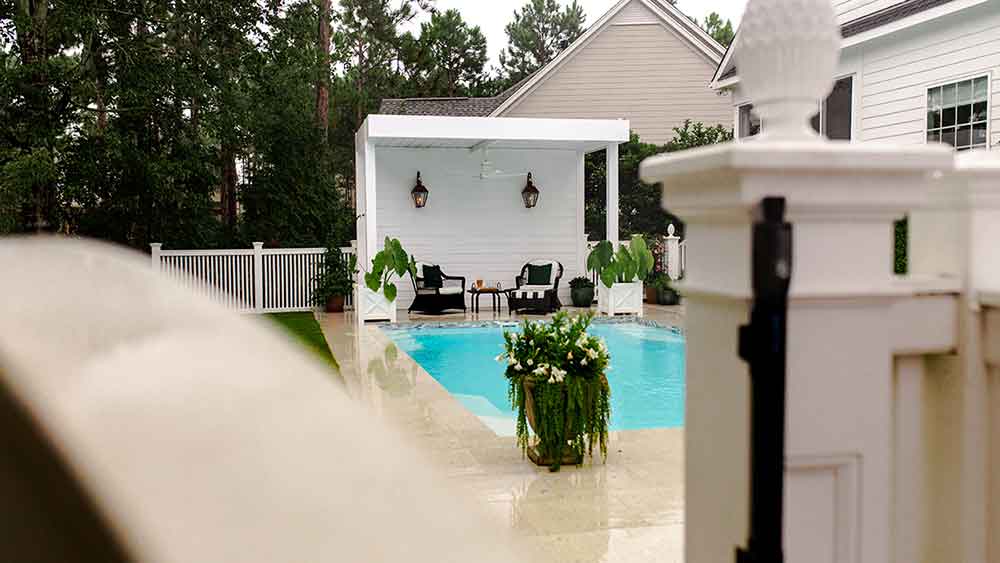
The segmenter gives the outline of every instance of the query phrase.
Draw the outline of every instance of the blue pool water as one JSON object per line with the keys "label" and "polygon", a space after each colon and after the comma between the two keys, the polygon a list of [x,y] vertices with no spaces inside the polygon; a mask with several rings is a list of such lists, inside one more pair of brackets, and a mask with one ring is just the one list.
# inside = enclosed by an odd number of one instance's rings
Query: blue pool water
{"label": "blue pool water", "polygon": [[[685,387],[684,377],[685,361],[683,336],[676,331],[637,323],[594,323],[587,332],[605,339],[611,358],[611,368],[608,377],[612,392],[612,430],[624,430],[683,426]],[[451,327],[385,328],[386,332],[399,348],[415,360],[451,394],[499,435],[513,435],[515,416],[507,397],[508,383],[503,373],[506,366],[495,361],[495,356],[503,351],[503,330],[520,330],[515,326]]]}

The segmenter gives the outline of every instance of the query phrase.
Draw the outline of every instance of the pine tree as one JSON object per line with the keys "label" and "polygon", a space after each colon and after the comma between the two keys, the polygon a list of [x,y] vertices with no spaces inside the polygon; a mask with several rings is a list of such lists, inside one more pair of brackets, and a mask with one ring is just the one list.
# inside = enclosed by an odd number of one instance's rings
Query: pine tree
{"label": "pine tree", "polygon": [[585,31],[584,25],[586,18],[582,7],[574,0],[563,9],[556,0],[531,0],[518,11],[514,11],[514,20],[505,27],[509,45],[500,55],[500,73],[507,86],[516,83],[551,61]]}
{"label": "pine tree", "polygon": [[414,95],[424,97],[470,95],[476,86],[482,82],[487,58],[487,48],[486,39],[478,26],[468,26],[457,10],[452,9],[442,13],[433,13],[429,22],[422,23],[419,37],[414,38],[408,34],[404,37],[405,67]]}

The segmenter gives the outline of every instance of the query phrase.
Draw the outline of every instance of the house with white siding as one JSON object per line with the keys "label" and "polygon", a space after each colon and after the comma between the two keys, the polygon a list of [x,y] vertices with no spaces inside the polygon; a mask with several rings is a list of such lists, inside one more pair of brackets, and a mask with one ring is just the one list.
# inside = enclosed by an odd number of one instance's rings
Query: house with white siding
{"label": "house with white siding", "polygon": [[[813,120],[813,127],[830,138],[866,142],[888,142],[908,144],[944,142],[961,150],[996,147],[1000,142],[1000,114],[994,108],[1000,101],[1000,0],[833,0],[843,36],[837,83]],[[767,126],[754,115],[752,101],[741,92],[734,42],[712,78],[711,87],[717,91],[731,91],[737,139],[751,137]]]}
{"label": "house with white siding", "polygon": [[733,124],[732,105],[726,92],[712,91],[705,82],[722,60],[724,49],[689,18],[666,0],[620,0],[559,56],[527,79],[498,96],[482,98],[424,98],[383,100],[380,114],[460,116],[467,117],[529,117],[607,119],[627,119],[643,141],[662,145],[673,137],[673,128],[682,126],[685,120],[729,127]]}

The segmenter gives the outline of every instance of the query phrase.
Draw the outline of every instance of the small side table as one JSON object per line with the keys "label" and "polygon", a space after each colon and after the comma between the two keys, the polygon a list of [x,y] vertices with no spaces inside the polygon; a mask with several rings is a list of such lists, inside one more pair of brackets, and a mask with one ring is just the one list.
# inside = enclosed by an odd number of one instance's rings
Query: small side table
{"label": "small side table", "polygon": [[472,297],[472,313],[480,313],[479,299],[481,295],[486,294],[490,295],[492,303],[492,311],[498,314],[501,310],[501,296],[505,295],[506,291],[495,287],[486,287],[480,288],[472,287],[467,292],[474,297]]}

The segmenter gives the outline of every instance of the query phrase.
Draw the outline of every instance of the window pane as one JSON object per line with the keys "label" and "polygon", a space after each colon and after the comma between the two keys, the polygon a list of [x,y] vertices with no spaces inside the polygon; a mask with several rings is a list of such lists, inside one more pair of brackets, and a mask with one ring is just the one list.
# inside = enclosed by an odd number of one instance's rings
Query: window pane
{"label": "window pane", "polygon": [[957,102],[960,104],[964,104],[972,102],[972,80],[968,81],[965,81],[958,83],[957,88],[958,94],[958,98]]}
{"label": "window pane", "polygon": [[852,127],[853,80],[850,76],[837,81],[832,92],[825,102],[824,126],[826,136],[833,140],[851,140]]}
{"label": "window pane", "polygon": [[966,125],[958,128],[957,133],[956,146],[962,147],[963,146],[969,146],[971,143],[971,126]]}
{"label": "window pane", "polygon": [[940,87],[929,89],[928,98],[928,104],[929,108],[934,109],[940,109],[942,105],[942,90]]}
{"label": "window pane", "polygon": [[757,135],[760,131],[761,124],[760,120],[754,112],[752,103],[740,107],[739,138],[748,138]]}
{"label": "window pane", "polygon": [[943,107],[953,106],[956,105],[956,84],[950,84],[943,86],[942,91],[942,103]]}
{"label": "window pane", "polygon": [[929,110],[927,118],[927,128],[930,129],[941,128],[941,109],[935,110]]}
{"label": "window pane", "polygon": [[972,143],[974,145],[985,145],[987,140],[987,123],[979,123],[974,125],[973,124]]}
{"label": "window pane", "polygon": [[955,131],[952,127],[952,129],[947,129],[942,131],[941,141],[952,146],[955,146]]}
{"label": "window pane", "polygon": [[973,109],[973,114],[972,121],[985,121],[987,116],[987,102],[983,101],[974,104]]}
{"label": "window pane", "polygon": [[927,134],[927,142],[940,142],[940,131],[929,131]]}
{"label": "window pane", "polygon": [[986,77],[982,77],[975,80],[974,91],[974,100],[978,102],[979,101],[986,101],[988,93],[988,81]]}
{"label": "window pane", "polygon": [[971,104],[966,104],[958,106],[957,111],[957,124],[967,124],[971,122],[972,108]]}
{"label": "window pane", "polygon": [[956,111],[954,107],[945,107],[942,112],[942,125],[946,127],[950,126],[954,126],[956,122]]}

